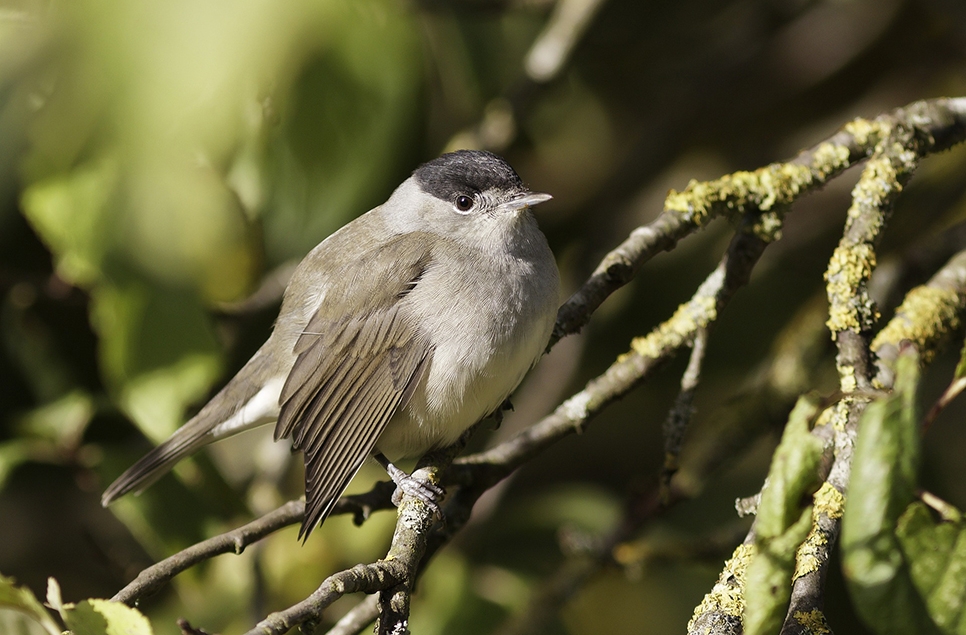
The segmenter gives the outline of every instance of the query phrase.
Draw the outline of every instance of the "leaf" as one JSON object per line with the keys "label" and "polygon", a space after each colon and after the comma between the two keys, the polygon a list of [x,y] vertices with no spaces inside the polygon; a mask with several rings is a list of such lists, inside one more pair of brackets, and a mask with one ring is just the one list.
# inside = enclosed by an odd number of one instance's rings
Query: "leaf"
{"label": "leaf", "polygon": [[842,530],[843,568],[849,591],[858,614],[877,634],[937,633],[936,626],[928,616],[924,602],[914,584],[896,533],[899,518],[914,499],[920,451],[916,394],[919,376],[917,356],[905,351],[896,362],[896,386],[893,394],[868,406],[860,421]]}
{"label": "leaf", "polygon": [[69,173],[45,179],[28,186],[22,197],[22,206],[25,215],[54,255],[59,276],[70,283],[81,286],[89,286],[101,277],[101,267],[108,251],[113,233],[111,226],[111,201],[117,179],[116,161],[102,160],[78,168]]}
{"label": "leaf", "polygon": [[58,611],[73,635],[153,635],[153,631],[147,618],[137,610],[122,603],[100,599],[88,599],[75,604],[62,602],[59,586],[51,577],[48,581],[48,604]]}
{"label": "leaf", "polygon": [[80,440],[95,411],[93,397],[82,390],[74,390],[53,402],[34,409],[25,415],[19,422],[19,427],[24,435],[51,443],[60,448],[70,448],[75,446]]}
{"label": "leaf", "polygon": [[823,442],[809,433],[810,423],[818,412],[818,405],[802,396],[791,413],[780,443],[774,454],[765,486],[762,491],[755,527],[756,539],[756,553],[748,569],[745,595],[744,626],[746,634],[753,635],[777,632],[781,625],[789,601],[797,547],[806,539],[812,523],[811,506],[803,506],[802,501],[816,490],[819,482],[818,467],[823,452]]}
{"label": "leaf", "polygon": [[966,531],[966,525],[961,521],[936,522],[927,506],[919,501],[909,506],[898,522],[897,536],[908,564],[912,581],[919,593],[925,597],[929,615],[944,632],[966,635]]}
{"label": "leaf", "polygon": [[[18,587],[13,579],[0,574],[0,609],[6,609],[18,612],[34,624],[38,625],[47,633],[51,635],[60,635],[62,630],[30,590],[24,587]],[[12,622],[13,618],[8,617],[0,619],[0,624],[4,624],[8,620]]]}
{"label": "leaf", "polygon": [[1,490],[12,472],[21,464],[29,460],[31,456],[30,451],[31,442],[21,439],[15,439],[7,442],[0,443],[0,488]]}
{"label": "leaf", "polygon": [[153,635],[153,631],[149,622],[145,616],[135,609],[121,603],[100,599],[89,599],[74,605],[65,605],[64,620],[68,627],[77,635]]}
{"label": "leaf", "polygon": [[92,322],[99,336],[101,367],[120,406],[149,438],[157,442],[165,438],[182,423],[185,409],[206,394],[221,369],[221,353],[211,331],[208,316],[195,296],[191,292],[160,288],[137,280],[117,285],[101,285],[92,293]]}

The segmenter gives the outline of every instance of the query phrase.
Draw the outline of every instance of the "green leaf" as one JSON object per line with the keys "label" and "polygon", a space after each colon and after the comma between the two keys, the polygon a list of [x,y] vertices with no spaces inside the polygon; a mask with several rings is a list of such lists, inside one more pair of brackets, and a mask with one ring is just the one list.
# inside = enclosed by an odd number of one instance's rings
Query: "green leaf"
{"label": "green leaf", "polygon": [[15,439],[0,444],[0,489],[2,489],[6,481],[14,470],[21,464],[29,460],[31,455],[30,452],[31,442],[21,439]]}
{"label": "green leaf", "polygon": [[197,298],[190,292],[161,288],[137,281],[121,285],[99,285],[92,294],[92,322],[100,338],[100,355],[102,370],[120,406],[149,438],[157,442],[165,438],[182,423],[185,409],[205,396],[221,369],[220,349],[211,331],[209,318]]}
{"label": "green leaf", "polygon": [[74,605],[65,605],[64,618],[66,624],[75,635],[153,635],[151,625],[145,616],[135,609],[118,602],[100,599],[89,599]]}
{"label": "green leaf", "polygon": [[137,610],[122,603],[100,599],[89,599],[76,603],[63,603],[59,586],[54,578],[49,578],[47,591],[48,604],[58,611],[73,635],[153,635],[153,631],[147,618]]}
{"label": "green leaf", "polygon": [[822,456],[823,442],[810,433],[810,423],[818,413],[818,404],[805,397],[801,397],[790,415],[780,443],[774,454],[758,508],[755,529],[758,538],[769,540],[782,536],[788,528],[797,523],[803,508],[800,502],[816,490],[820,481],[817,469]]}
{"label": "green leaf", "polygon": [[50,442],[59,447],[72,447],[79,442],[95,411],[93,399],[88,393],[80,390],[74,390],[53,402],[30,411],[19,421],[19,427],[24,435]]}
{"label": "green leaf", "polygon": [[961,520],[937,522],[928,508],[921,501],[912,504],[900,518],[897,529],[897,536],[909,567],[912,580],[919,593],[925,597],[928,611],[931,617],[944,632],[966,635],[966,541],[966,525]]}
{"label": "green leaf", "polygon": [[928,615],[922,598],[914,585],[896,533],[898,519],[914,499],[920,452],[916,392],[919,376],[917,355],[905,352],[896,360],[896,388],[892,395],[869,405],[860,421],[842,530],[843,567],[849,591],[859,616],[876,632],[882,634],[929,633],[939,632]]}
{"label": "green leaf", "polygon": [[[0,575],[0,609],[15,611],[34,624],[39,626],[50,635],[60,635],[62,630],[39,601],[29,589],[16,586],[15,579]],[[0,617],[0,624],[15,622],[13,616]],[[30,633],[36,630],[31,627]],[[8,631],[14,633],[18,631]]]}
{"label": "green leaf", "polygon": [[818,466],[823,452],[823,442],[809,433],[810,423],[818,413],[818,405],[802,396],[791,413],[780,443],[775,452],[758,508],[755,530],[756,536],[756,553],[748,569],[745,596],[744,625],[745,633],[752,635],[777,632],[786,613],[791,591],[791,579],[794,571],[796,550],[807,536],[812,524],[811,506],[803,506],[802,501],[816,490],[819,483]]}
{"label": "green leaf", "polygon": [[112,233],[111,202],[117,179],[117,166],[113,160],[102,160],[76,169],[69,173],[45,179],[27,187],[22,197],[22,205],[25,215],[55,256],[58,274],[65,280],[78,286],[89,286],[101,277],[101,267],[108,250]]}

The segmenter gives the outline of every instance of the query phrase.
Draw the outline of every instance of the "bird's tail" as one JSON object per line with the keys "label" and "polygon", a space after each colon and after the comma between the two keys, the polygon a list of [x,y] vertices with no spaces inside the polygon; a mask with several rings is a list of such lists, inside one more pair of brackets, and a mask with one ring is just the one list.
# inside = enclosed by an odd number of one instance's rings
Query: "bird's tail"
{"label": "bird's tail", "polygon": [[210,441],[207,432],[203,427],[190,425],[195,422],[193,420],[178,430],[168,439],[153,449],[118,477],[102,494],[101,503],[105,507],[118,498],[132,491],[139,492],[146,488],[166,473],[177,463]]}
{"label": "bird's tail", "polygon": [[118,477],[103,493],[101,501],[104,507],[127,493],[142,491],[166,473],[178,462],[209,443],[275,420],[278,412],[278,397],[284,377],[276,377],[272,356],[265,353],[267,343],[206,406],[168,439],[153,449]]}

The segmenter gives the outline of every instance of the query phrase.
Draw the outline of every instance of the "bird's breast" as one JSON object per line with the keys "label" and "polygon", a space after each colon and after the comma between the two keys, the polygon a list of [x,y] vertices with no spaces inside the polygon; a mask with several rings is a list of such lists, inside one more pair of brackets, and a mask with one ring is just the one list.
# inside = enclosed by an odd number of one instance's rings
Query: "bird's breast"
{"label": "bird's breast", "polygon": [[496,258],[463,253],[433,263],[405,301],[411,317],[432,344],[432,357],[429,368],[406,408],[395,416],[381,437],[376,447],[391,459],[417,455],[455,442],[464,431],[501,405],[543,352],[553,326],[559,297],[556,268],[548,247],[537,261],[505,254]]}

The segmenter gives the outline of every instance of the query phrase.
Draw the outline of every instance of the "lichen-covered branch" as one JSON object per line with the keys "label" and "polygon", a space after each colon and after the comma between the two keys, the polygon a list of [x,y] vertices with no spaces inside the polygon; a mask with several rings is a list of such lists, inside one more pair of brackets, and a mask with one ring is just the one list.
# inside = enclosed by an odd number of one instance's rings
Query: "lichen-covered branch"
{"label": "lichen-covered branch", "polygon": [[870,348],[877,355],[875,383],[880,386],[891,386],[894,378],[894,365],[899,353],[899,343],[909,341],[915,345],[923,365],[931,362],[941,347],[947,343],[951,334],[957,331],[962,323],[963,308],[966,303],[966,251],[962,251],[950,259],[948,263],[924,285],[914,288],[908,293],[892,319],[874,338]]}
{"label": "lichen-covered branch", "polygon": [[552,342],[581,329],[596,309],[612,293],[631,280],[641,266],[658,253],[672,249],[678,241],[717,217],[739,214],[748,209],[757,209],[764,213],[761,224],[763,231],[774,220],[767,212],[787,205],[805,193],[823,185],[849,167],[871,155],[879,143],[897,124],[911,129],[923,153],[936,152],[950,147],[966,137],[966,97],[917,102],[870,121],[857,118],[826,140],[800,153],[787,163],[770,165],[753,172],[740,172],[704,183],[693,182],[681,193],[671,191],[661,215],[651,223],[634,230],[622,244],[605,256],[591,276],[560,309]]}
{"label": "lichen-covered branch", "polygon": [[[875,248],[895,200],[922,156],[950,146],[966,137],[966,99],[915,103],[872,121],[855,120],[838,132],[844,145],[864,148],[872,156],[855,188],[844,235],[830,262],[826,276],[829,305],[828,325],[838,349],[836,360],[842,394],[847,395],[826,412],[820,423],[831,427],[834,459],[826,481],[814,498],[812,531],[799,550],[789,609],[782,633],[805,633],[818,623],[825,629],[821,611],[828,556],[837,538],[851,464],[857,424],[872,388],[873,365],[869,345],[877,311],[868,293],[869,280],[875,267]],[[731,633],[741,628],[742,600],[741,577],[725,568],[728,585],[709,594],[696,611],[688,632]],[[741,548],[729,565],[733,569]]]}
{"label": "lichen-covered branch", "polygon": [[838,538],[850,476],[858,423],[870,399],[858,393],[871,391],[874,367],[870,346],[872,330],[878,317],[878,311],[868,292],[869,281],[876,264],[875,250],[898,196],[916,168],[920,158],[935,150],[935,139],[917,129],[915,115],[905,121],[882,118],[876,120],[881,137],[853,192],[843,236],[831,259],[826,275],[829,304],[828,326],[837,345],[836,365],[840,380],[840,390],[847,396],[836,404],[825,424],[833,426],[834,461],[825,483],[815,497],[812,530],[799,550],[789,609],[782,631],[783,635],[796,635],[808,632],[803,616],[811,623],[822,612],[825,580],[831,551]]}

